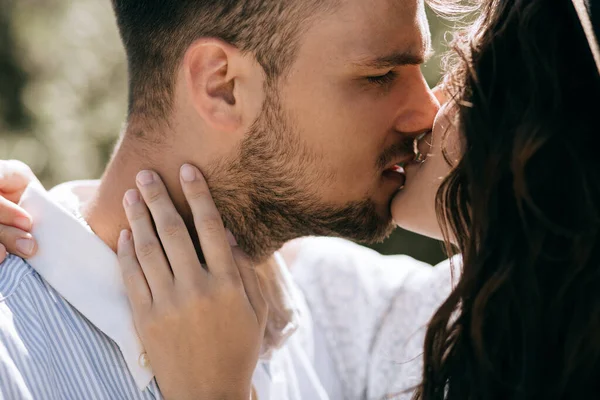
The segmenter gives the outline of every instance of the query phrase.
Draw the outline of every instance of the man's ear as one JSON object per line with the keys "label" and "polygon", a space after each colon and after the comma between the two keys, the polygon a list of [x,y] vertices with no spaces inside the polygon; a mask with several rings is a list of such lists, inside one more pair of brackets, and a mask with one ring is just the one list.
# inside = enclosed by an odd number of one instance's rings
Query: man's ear
{"label": "man's ear", "polygon": [[239,77],[240,69],[239,62],[241,58],[240,52],[237,48],[217,39],[199,39],[188,48],[183,61],[183,67],[186,80],[187,89],[194,107],[206,124],[220,131],[233,131],[239,129],[243,122],[242,108],[239,104],[236,95],[236,84]]}

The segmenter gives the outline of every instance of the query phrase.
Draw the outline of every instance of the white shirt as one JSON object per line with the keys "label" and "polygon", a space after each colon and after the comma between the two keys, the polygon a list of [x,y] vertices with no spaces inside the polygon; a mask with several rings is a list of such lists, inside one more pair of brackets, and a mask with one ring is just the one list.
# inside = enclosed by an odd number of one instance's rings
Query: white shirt
{"label": "white shirt", "polygon": [[[320,371],[321,381],[333,399],[363,400],[380,400],[385,398],[410,399],[414,388],[420,381],[422,374],[422,358],[425,329],[434,312],[450,293],[451,288],[450,259],[434,267],[405,256],[383,256],[372,250],[341,239],[320,237],[303,240],[295,262],[291,267],[294,278],[304,294],[311,312],[314,329],[323,340],[321,355],[315,362],[318,370],[321,363],[331,362],[334,373]],[[460,259],[454,258],[454,266],[459,267]]]}

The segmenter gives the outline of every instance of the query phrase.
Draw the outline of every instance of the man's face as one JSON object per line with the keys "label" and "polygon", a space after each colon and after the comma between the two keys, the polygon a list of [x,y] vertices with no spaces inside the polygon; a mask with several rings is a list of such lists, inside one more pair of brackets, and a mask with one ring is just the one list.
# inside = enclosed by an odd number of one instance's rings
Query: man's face
{"label": "man's face", "polygon": [[394,164],[411,160],[413,137],[431,128],[438,106],[421,73],[420,66],[429,51],[429,32],[422,2],[414,0],[345,0],[336,12],[322,17],[302,34],[297,57],[289,73],[269,91],[261,115],[234,156],[214,165],[209,175],[214,197],[224,216],[225,221],[244,249],[256,258],[264,257],[290,239],[307,235],[333,235],[369,242],[383,239],[391,230],[390,201],[404,181],[403,175],[393,171]]}

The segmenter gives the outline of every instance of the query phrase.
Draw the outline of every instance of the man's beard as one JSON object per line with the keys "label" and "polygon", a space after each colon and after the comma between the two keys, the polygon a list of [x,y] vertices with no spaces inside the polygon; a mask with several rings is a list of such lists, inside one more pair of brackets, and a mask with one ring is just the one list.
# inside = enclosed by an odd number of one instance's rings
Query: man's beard
{"label": "man's beard", "polygon": [[234,158],[221,160],[208,171],[207,178],[215,202],[222,215],[225,225],[233,234],[241,248],[255,261],[262,261],[288,241],[302,236],[331,236],[342,237],[366,243],[378,242],[386,238],[393,229],[391,217],[379,215],[372,200],[367,198],[361,201],[350,202],[342,206],[329,204],[319,198],[319,183],[324,186],[331,175],[326,171],[319,171],[316,167],[320,157],[306,148],[292,121],[282,112],[276,91],[272,88],[267,96],[261,114],[247,135]]}

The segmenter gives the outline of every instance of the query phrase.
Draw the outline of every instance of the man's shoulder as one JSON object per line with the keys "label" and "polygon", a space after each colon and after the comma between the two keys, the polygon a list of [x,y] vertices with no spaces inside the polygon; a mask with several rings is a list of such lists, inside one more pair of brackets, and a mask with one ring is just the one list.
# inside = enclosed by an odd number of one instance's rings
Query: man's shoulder
{"label": "man's shoulder", "polygon": [[[40,319],[37,309],[35,299],[43,297],[39,294],[46,289],[44,283],[36,272],[25,260],[13,255],[8,255],[0,265],[0,381],[9,385],[25,379],[21,373],[40,361],[37,356],[38,352],[45,352],[45,336],[40,334],[38,330]],[[20,391],[10,391],[11,387],[0,388],[0,397],[15,398],[27,397]],[[3,388],[9,391],[4,393]]]}
{"label": "man's shoulder", "polygon": [[0,302],[4,302],[20,290],[30,286],[32,283],[38,287],[43,287],[43,282],[36,272],[25,260],[14,255],[9,254],[6,258],[0,265]]}
{"label": "man's shoulder", "polygon": [[[0,399],[50,399],[65,398],[60,384],[50,384],[50,382],[56,383],[55,365],[57,361],[54,355],[61,349],[57,344],[63,343],[66,339],[55,333],[49,334],[49,329],[57,322],[56,316],[43,311],[48,308],[48,303],[55,300],[49,288],[39,274],[25,260],[10,254],[0,265]],[[57,362],[62,362],[64,357]]]}

